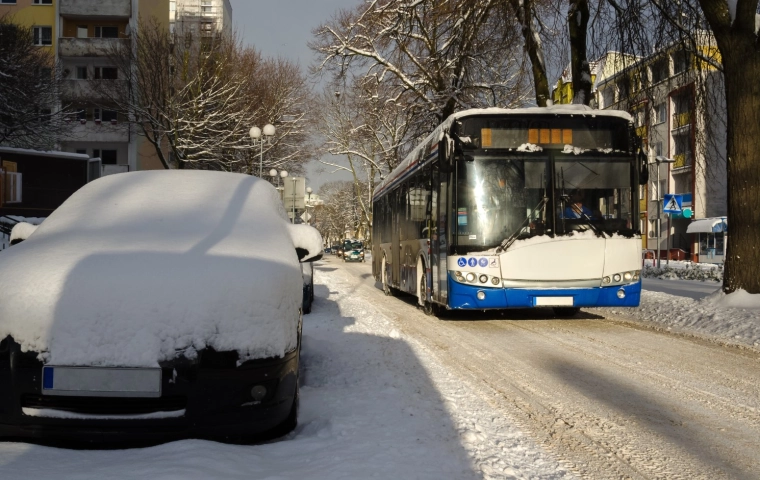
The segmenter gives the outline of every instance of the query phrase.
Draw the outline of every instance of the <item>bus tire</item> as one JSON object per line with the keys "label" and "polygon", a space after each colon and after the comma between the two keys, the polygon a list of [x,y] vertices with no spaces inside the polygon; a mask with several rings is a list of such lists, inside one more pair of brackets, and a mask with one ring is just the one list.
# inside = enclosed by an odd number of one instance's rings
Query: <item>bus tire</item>
{"label": "bus tire", "polygon": [[554,307],[553,309],[555,317],[573,317],[579,313],[580,308],[568,307]]}
{"label": "bus tire", "polygon": [[387,277],[387,270],[386,265],[387,267],[386,259],[387,258],[383,257],[381,268],[381,274],[383,290],[386,296],[394,296],[395,293],[389,283]]}
{"label": "bus tire", "polygon": [[426,291],[427,285],[424,264],[420,258],[417,264],[417,271],[419,275],[418,292],[418,306],[427,316],[435,316],[437,312],[437,305],[436,305],[426,299]]}

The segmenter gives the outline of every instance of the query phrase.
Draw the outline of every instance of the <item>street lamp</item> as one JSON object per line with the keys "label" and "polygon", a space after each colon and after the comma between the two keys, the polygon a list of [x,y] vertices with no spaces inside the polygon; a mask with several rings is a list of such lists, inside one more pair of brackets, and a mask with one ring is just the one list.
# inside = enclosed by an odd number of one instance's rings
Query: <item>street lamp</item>
{"label": "street lamp", "polygon": [[258,144],[260,147],[260,155],[259,178],[262,178],[263,160],[263,147],[264,143],[272,144],[272,138],[275,134],[275,127],[270,124],[266,124],[263,129],[263,133],[264,137],[262,137],[262,130],[255,126],[249,130],[249,134],[252,140],[254,147]]}
{"label": "street lamp", "polygon": [[269,172],[270,177],[272,177],[273,184],[276,178],[276,187],[282,202],[283,198],[283,194],[282,190],[280,186],[280,178],[284,179],[288,176],[288,172],[284,170],[277,172],[279,171],[273,168]]}
{"label": "street lamp", "polygon": [[657,191],[657,252],[656,264],[657,268],[661,267],[660,251],[661,231],[662,196],[660,190],[660,165],[663,163],[674,163],[676,160],[657,155],[655,161],[648,164],[651,165],[657,165],[657,174],[656,178],[657,183],[656,187]]}
{"label": "street lamp", "polygon": [[310,198],[313,191],[311,187],[307,187],[306,189],[307,197],[307,201],[305,207],[306,212],[307,216],[307,220],[306,223],[308,224],[312,223],[310,222],[311,218],[309,216],[308,209],[311,205],[310,202]]}

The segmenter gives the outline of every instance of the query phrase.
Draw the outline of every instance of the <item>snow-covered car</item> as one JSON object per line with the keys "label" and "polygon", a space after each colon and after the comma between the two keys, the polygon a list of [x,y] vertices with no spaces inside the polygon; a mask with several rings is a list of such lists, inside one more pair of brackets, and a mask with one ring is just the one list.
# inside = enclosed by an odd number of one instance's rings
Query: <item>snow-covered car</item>
{"label": "snow-covered car", "polygon": [[82,187],[53,212],[28,239],[0,256],[0,436],[48,443],[98,445],[160,442],[180,438],[204,438],[246,443],[280,435],[296,427],[303,278],[299,263],[321,257],[322,237],[309,225],[290,225],[277,191],[270,183],[251,176],[222,172],[172,170],[125,173],[103,177]]}
{"label": "snow-covered car", "polygon": [[346,262],[364,262],[364,250],[346,250],[343,256],[343,260]]}

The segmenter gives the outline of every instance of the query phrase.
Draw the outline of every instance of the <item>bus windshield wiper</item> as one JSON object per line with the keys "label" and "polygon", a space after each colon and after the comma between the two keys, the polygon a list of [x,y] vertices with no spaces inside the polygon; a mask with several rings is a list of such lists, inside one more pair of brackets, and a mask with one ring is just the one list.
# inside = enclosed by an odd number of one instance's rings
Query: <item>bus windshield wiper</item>
{"label": "bus windshield wiper", "polygon": [[508,237],[504,239],[496,250],[496,254],[502,252],[509,248],[517,239],[525,226],[528,225],[533,216],[534,212],[538,211],[543,208],[547,201],[547,197],[544,197],[524,220],[516,230],[515,232]]}

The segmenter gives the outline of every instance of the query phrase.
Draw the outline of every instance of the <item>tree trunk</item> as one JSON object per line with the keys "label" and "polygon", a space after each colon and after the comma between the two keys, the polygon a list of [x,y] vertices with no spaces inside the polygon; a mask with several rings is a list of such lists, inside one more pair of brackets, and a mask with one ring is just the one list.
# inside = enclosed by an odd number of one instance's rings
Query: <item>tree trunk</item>
{"label": "tree trunk", "polygon": [[590,67],[587,58],[587,46],[586,42],[589,17],[589,8],[587,0],[569,0],[568,23],[571,57],[571,70],[573,90],[574,94],[573,99],[573,104],[580,104],[589,105],[591,98],[591,90],[592,84]]}
{"label": "tree trunk", "polygon": [[738,0],[734,5],[733,21],[726,0],[698,0],[715,37],[719,49],[724,70],[727,116],[727,158],[728,220],[729,230],[724,274],[723,291],[729,293],[742,289],[753,294],[760,294],[760,276],[757,271],[760,264],[760,173],[760,150],[756,144],[760,135],[760,42],[755,23],[758,0]]}
{"label": "tree trunk", "polygon": [[532,0],[511,0],[511,5],[519,23],[520,23],[526,50],[530,59],[537,106],[544,107],[550,98],[549,86],[541,41],[537,31],[533,19],[534,8]]}
{"label": "tree trunk", "polygon": [[725,72],[727,115],[727,159],[728,221],[729,229],[723,289],[727,294],[741,288],[750,293],[760,294],[760,276],[758,272],[760,265],[760,150],[757,143],[760,133],[760,53],[752,42],[731,42],[731,52],[722,53]]}

